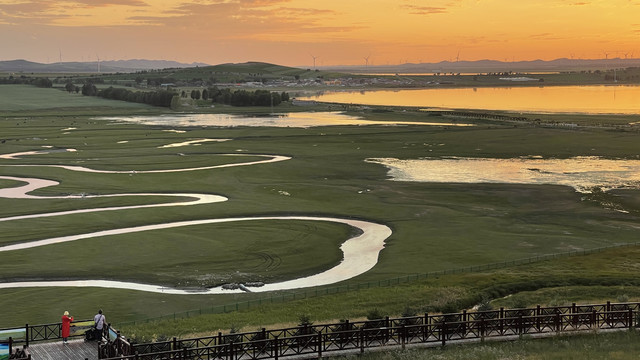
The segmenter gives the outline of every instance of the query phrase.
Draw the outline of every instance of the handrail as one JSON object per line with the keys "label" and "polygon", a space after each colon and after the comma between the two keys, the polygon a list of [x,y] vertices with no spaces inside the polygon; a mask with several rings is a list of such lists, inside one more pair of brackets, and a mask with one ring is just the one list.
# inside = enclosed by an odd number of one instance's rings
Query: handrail
{"label": "handrail", "polygon": [[638,326],[638,317],[640,313],[640,302],[626,303],[608,303],[604,304],[542,307],[471,312],[417,316],[413,317],[378,319],[374,320],[303,326],[290,328],[231,334],[185,339],[174,339],[170,341],[133,345],[128,348],[129,354],[113,354],[120,359],[162,359],[172,354],[180,354],[180,359],[193,359],[206,356],[234,359],[241,355],[249,359],[277,358],[296,355],[313,354],[320,357],[324,353],[342,350],[358,350],[362,352],[367,348],[395,345],[402,346],[411,343],[440,343],[444,345],[449,342],[463,340],[520,336],[527,334],[557,333],[583,330],[632,328]]}
{"label": "handrail", "polygon": [[[39,341],[44,341],[57,339],[61,339],[62,331],[62,323],[60,322],[55,323],[32,325],[27,324],[23,327],[6,328],[0,329],[0,341],[11,336],[15,343],[24,343],[27,347],[30,342]],[[71,328],[70,337],[80,337],[84,336],[84,331],[93,326],[93,319],[87,320],[79,320],[71,322]]]}

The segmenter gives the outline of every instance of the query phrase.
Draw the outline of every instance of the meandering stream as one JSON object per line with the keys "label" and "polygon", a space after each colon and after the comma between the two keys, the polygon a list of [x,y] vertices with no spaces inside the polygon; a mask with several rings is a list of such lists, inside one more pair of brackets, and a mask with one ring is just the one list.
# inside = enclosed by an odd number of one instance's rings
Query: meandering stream
{"label": "meandering stream", "polygon": [[[218,223],[241,222],[261,220],[324,221],[344,224],[360,229],[360,235],[346,240],[341,246],[343,260],[337,265],[323,272],[311,276],[273,283],[250,289],[256,292],[291,289],[333,284],[361,274],[371,269],[377,262],[379,252],[383,249],[385,240],[392,234],[390,228],[384,225],[365,221],[328,217],[292,216],[219,218],[172,222],[166,223],[105,230],[95,232],[50,238],[8,245],[0,247],[0,252],[14,251],[106,236],[172,228]],[[41,188],[59,185],[56,181],[38,178],[10,176],[0,176],[0,178],[25,183],[17,186],[0,189],[0,197],[18,199],[67,199],[136,196],[165,196],[183,199],[176,202],[74,210],[55,212],[23,215],[0,218],[0,222],[22,219],[58,216],[89,212],[114,211],[154,207],[187,206],[227,201],[226,197],[213,194],[179,193],[172,194],[160,193],[134,193],[101,195],[37,196],[30,194]],[[244,291],[239,289],[229,290],[219,287],[197,290],[187,290],[171,288],[158,285],[95,279],[83,280],[10,282],[0,283],[0,288],[49,287],[98,287],[134,290],[159,293],[178,294],[219,294]],[[137,171],[137,173],[159,173],[206,170],[238,166],[265,164],[289,160],[289,157],[276,155],[227,154],[223,156],[258,156],[266,159],[241,163],[192,168]],[[8,164],[1,167],[52,167],[75,171],[98,173],[131,174],[131,171],[116,171],[100,170],[77,166],[55,165],[30,165]],[[0,158],[15,160],[28,155],[41,155],[46,152],[35,151],[1,155]]]}

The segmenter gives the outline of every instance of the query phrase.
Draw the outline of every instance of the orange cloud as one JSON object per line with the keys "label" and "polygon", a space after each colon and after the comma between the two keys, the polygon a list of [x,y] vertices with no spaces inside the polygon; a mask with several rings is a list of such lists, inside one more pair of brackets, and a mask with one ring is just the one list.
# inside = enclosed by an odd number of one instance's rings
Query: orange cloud
{"label": "orange cloud", "polygon": [[422,6],[408,5],[404,5],[403,8],[410,10],[410,13],[416,15],[420,15],[439,14],[448,12],[447,8],[443,7],[434,7]]}
{"label": "orange cloud", "polygon": [[65,0],[61,1],[51,0],[30,0],[28,1],[21,1],[7,2],[0,4],[0,23],[31,23],[70,26],[78,25],[80,26],[84,25],[84,21],[75,21],[83,18],[96,17],[106,8],[115,7],[144,7],[148,6],[144,1],[140,0]]}
{"label": "orange cloud", "polygon": [[378,64],[456,59],[460,50],[460,60],[491,59],[509,60],[548,59],[560,57],[602,57],[603,52],[640,53],[638,38],[640,30],[637,18],[640,0],[548,0],[526,1],[501,0],[198,0],[0,0],[0,48],[7,49],[0,56],[7,58],[51,57],[60,47],[70,59],[72,50],[76,59],[97,53],[96,47],[100,46],[100,54],[109,53],[116,57],[161,58],[208,62],[262,60],[290,64],[311,63],[310,53],[320,57],[319,65],[364,63],[363,56],[370,56],[369,62]]}
{"label": "orange cloud", "polygon": [[335,10],[316,8],[281,6],[291,0],[237,0],[235,1],[220,1],[204,3],[196,2],[188,2],[182,3],[166,12],[153,16],[140,15],[129,18],[134,22],[158,25],[175,28],[196,28],[201,33],[205,31],[219,39],[260,39],[264,41],[281,41],[285,35],[288,41],[294,41],[303,37],[308,41],[310,35],[325,35],[335,33],[341,33],[357,27],[350,26],[337,26],[328,24],[328,20],[336,15]]}

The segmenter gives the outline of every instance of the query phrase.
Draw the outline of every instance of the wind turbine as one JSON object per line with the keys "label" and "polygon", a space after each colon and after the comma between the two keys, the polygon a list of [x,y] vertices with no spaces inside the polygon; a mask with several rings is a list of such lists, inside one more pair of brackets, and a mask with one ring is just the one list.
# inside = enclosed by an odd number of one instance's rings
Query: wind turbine
{"label": "wind turbine", "polygon": [[97,64],[97,72],[100,73],[100,59],[97,53],[96,52]]}
{"label": "wind turbine", "polygon": [[456,59],[456,62],[459,62],[459,59],[460,51],[458,51]]}
{"label": "wind turbine", "polygon": [[310,55],[313,59],[313,65],[315,71],[316,69],[316,59],[320,56],[315,56],[311,54]]}
{"label": "wind turbine", "polygon": [[369,63],[369,59],[371,56],[372,55],[367,55],[369,56],[363,57],[365,61],[365,66],[368,67]]}

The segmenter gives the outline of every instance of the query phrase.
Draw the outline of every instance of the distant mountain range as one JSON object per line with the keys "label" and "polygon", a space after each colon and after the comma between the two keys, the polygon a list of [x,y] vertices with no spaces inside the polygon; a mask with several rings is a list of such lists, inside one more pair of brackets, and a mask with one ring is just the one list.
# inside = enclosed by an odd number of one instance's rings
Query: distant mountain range
{"label": "distant mountain range", "polygon": [[[436,63],[410,63],[395,65],[363,65],[327,66],[317,68],[328,71],[349,73],[372,74],[383,73],[387,74],[436,73],[475,73],[498,72],[553,72],[591,70],[601,70],[632,67],[640,67],[640,59],[624,59],[620,58],[608,59],[571,59],[564,58],[549,61],[541,60],[510,62],[491,60],[465,61],[444,61]],[[212,66],[204,63],[182,63],[174,61],[158,60],[130,59],[132,60],[124,60],[93,62],[64,62],[45,64],[21,60],[0,61],[0,72],[25,73],[113,73],[119,72],[128,73],[146,70],[154,70],[174,68],[190,68]],[[221,64],[231,66],[244,67],[254,62],[240,64]]]}
{"label": "distant mountain range", "polygon": [[593,70],[603,70],[617,68],[640,67],[640,59],[623,59],[619,58],[609,59],[572,59],[563,58],[549,61],[541,60],[510,62],[506,62],[494,60],[462,61],[444,61],[436,63],[410,63],[395,65],[379,65],[335,66],[321,67],[322,70],[352,73],[396,73],[400,74],[421,73],[448,73],[453,72],[458,73],[503,72],[507,71],[522,72],[551,72]]}
{"label": "distant mountain range", "polygon": [[20,60],[0,61],[0,72],[49,73],[97,73],[98,71],[102,73],[133,72],[144,70],[162,69],[171,68],[184,68],[210,65],[202,63],[193,63],[189,64],[172,61],[162,60],[154,60],[132,59],[130,60],[102,61],[98,62],[62,62],[46,64],[32,62],[25,60]]}

